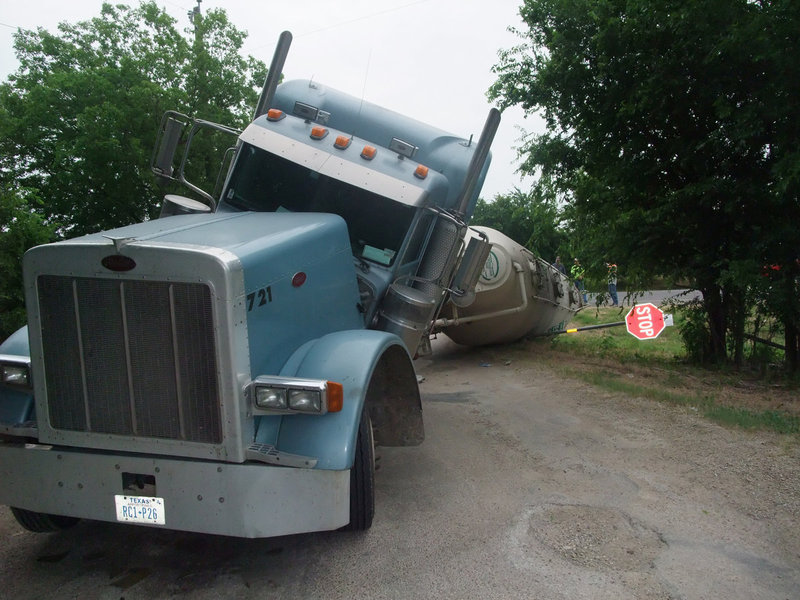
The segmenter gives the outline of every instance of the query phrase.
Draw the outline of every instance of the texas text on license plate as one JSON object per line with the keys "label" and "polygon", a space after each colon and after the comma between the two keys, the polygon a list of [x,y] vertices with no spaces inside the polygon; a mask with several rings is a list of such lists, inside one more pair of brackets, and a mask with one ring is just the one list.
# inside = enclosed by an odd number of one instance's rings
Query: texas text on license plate
{"label": "texas text on license plate", "polygon": [[124,522],[142,523],[160,525],[165,525],[165,510],[163,498],[155,497],[115,495],[116,513],[117,520]]}

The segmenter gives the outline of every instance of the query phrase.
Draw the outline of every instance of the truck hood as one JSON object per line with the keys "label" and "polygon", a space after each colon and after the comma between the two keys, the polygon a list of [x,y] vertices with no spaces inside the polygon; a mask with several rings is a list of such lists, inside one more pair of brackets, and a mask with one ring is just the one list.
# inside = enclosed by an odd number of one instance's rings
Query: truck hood
{"label": "truck hood", "polygon": [[[242,212],[212,214],[178,215],[131,225],[107,231],[58,242],[58,246],[89,246],[100,245],[112,247],[121,254],[127,246],[162,246],[169,245],[211,247],[230,252],[244,260],[255,251],[261,253],[270,248],[280,248],[285,254],[287,242],[300,248],[309,246],[308,242],[331,233],[339,240],[335,250],[349,249],[346,224],[340,217],[330,214],[306,213],[263,213]],[[319,250],[318,244],[313,244],[315,252]]]}

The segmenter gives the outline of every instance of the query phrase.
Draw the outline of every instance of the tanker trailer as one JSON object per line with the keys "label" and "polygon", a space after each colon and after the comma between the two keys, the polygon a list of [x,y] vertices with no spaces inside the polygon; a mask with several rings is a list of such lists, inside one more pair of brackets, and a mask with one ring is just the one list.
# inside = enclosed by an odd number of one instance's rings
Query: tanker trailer
{"label": "tanker trailer", "polygon": [[528,336],[543,335],[564,330],[574,314],[582,307],[580,294],[568,277],[501,232],[485,227],[476,226],[470,228],[468,236],[487,236],[492,247],[472,295],[459,297],[453,294],[435,323],[434,332],[442,332],[457,343],[472,346],[507,343]]}

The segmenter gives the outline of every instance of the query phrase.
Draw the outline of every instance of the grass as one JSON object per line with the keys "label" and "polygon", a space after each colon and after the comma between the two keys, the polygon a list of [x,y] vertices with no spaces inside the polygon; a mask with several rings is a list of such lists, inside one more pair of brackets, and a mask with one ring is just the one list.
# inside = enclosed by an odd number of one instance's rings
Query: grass
{"label": "grass", "polygon": [[581,379],[591,384],[609,391],[646,398],[660,402],[687,407],[698,411],[710,420],[719,424],[749,430],[767,430],[783,434],[800,434],[800,417],[775,410],[754,410],[747,408],[721,404],[713,394],[695,394],[677,393],[659,386],[648,386],[621,380],[617,375],[599,372],[588,372],[578,375]]}
{"label": "grass", "polygon": [[769,430],[784,434],[800,434],[800,420],[797,416],[787,415],[778,411],[769,410],[756,412],[741,408],[721,406],[714,404],[705,410],[704,415],[711,420],[724,425],[733,425],[744,429]]}
{"label": "grass", "polygon": [[[689,408],[721,425],[749,430],[761,430],[800,436],[800,404],[797,400],[797,385],[790,382],[767,381],[755,374],[723,369],[703,370],[687,364],[686,353],[679,330],[683,317],[679,310],[672,314],[676,326],[668,327],[655,339],[642,341],[629,334],[624,325],[557,335],[532,342],[547,347],[555,367],[561,368],[566,376],[579,378],[593,385],[614,392],[646,398],[656,401]],[[576,328],[624,321],[629,308],[587,308],[576,315],[568,327]]]}
{"label": "grass", "polygon": [[[676,326],[666,327],[658,337],[652,340],[639,340],[627,332],[624,324],[612,327],[582,331],[559,335],[552,338],[552,343],[555,348],[565,351],[575,351],[583,354],[614,358],[618,360],[655,361],[661,362],[685,358],[686,352],[678,330],[683,318],[680,313],[672,315]],[[624,322],[629,307],[616,308],[605,307],[601,308],[588,308],[577,313],[570,324],[570,328],[578,328],[595,325]]]}

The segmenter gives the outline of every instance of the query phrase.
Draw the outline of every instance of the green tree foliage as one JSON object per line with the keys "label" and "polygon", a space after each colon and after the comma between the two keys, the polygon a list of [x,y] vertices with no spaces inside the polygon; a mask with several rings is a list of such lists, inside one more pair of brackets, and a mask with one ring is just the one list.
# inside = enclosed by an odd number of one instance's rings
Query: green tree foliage
{"label": "green tree foliage", "polygon": [[471,221],[471,225],[480,225],[496,229],[530,250],[536,255],[552,263],[559,252],[566,248],[567,235],[561,226],[558,208],[552,199],[543,196],[538,188],[526,193],[516,189],[510,193],[497,195],[492,202],[485,202],[482,198],[478,202]]}
{"label": "green tree foliage", "polygon": [[[0,86],[0,187],[3,191],[4,213],[14,214],[0,222],[5,239],[7,231],[42,229],[42,236],[21,234],[16,239],[27,243],[3,243],[0,258],[4,265],[16,266],[27,245],[45,240],[56,226],[58,237],[69,237],[137,222],[157,215],[163,191],[157,187],[149,166],[157,129],[163,113],[169,109],[235,127],[243,127],[251,116],[267,69],[262,62],[239,55],[246,35],[230,24],[224,10],[212,10],[204,15],[197,14],[185,35],[176,28],[176,21],[153,2],[142,2],[138,7],[104,4],[97,18],[75,24],[61,23],[55,35],[43,29],[18,31],[14,47],[21,67]],[[219,165],[218,145],[200,140],[193,147],[193,172],[213,183]],[[21,313],[21,304],[3,307],[17,316]],[[4,338],[10,331],[4,327],[0,332]],[[13,280],[20,279],[17,265]]]}
{"label": "green tree foliage", "polygon": [[763,276],[764,264],[793,265],[798,251],[796,223],[800,222],[798,132],[800,64],[794,59],[800,50],[800,4],[792,0],[526,0],[520,11],[528,30],[518,32],[523,43],[501,54],[490,95],[505,106],[520,105],[527,111],[543,111],[549,132],[528,139],[522,171],[540,174],[542,182],[569,203],[569,214],[589,256],[611,256],[623,264],[629,279],[644,282],[655,273],[686,282],[703,291],[712,360],[724,359],[729,348],[739,359],[744,319],[753,303],[752,290]]}
{"label": "green tree foliage", "polygon": [[35,245],[46,243],[54,239],[54,227],[44,224],[41,216],[30,208],[40,202],[33,191],[9,188],[4,185],[0,187],[0,271],[3,275],[0,279],[0,339],[4,339],[11,333],[25,323],[25,316],[21,261],[24,251]]}
{"label": "green tree foliage", "polygon": [[99,17],[75,25],[61,23],[58,36],[43,30],[18,32],[15,47],[21,68],[0,87],[0,103],[6,118],[0,131],[0,166],[3,178],[13,178],[18,184],[39,191],[46,221],[58,220],[64,228],[63,233],[71,236],[139,221],[155,214],[161,199],[148,168],[153,142],[161,115],[167,108],[232,125],[243,125],[258,96],[253,83],[265,72],[264,64],[238,56],[245,36],[228,23],[224,11],[216,10],[195,19],[195,32],[189,41],[175,29],[176,22],[151,1],[134,8],[104,4]]}

